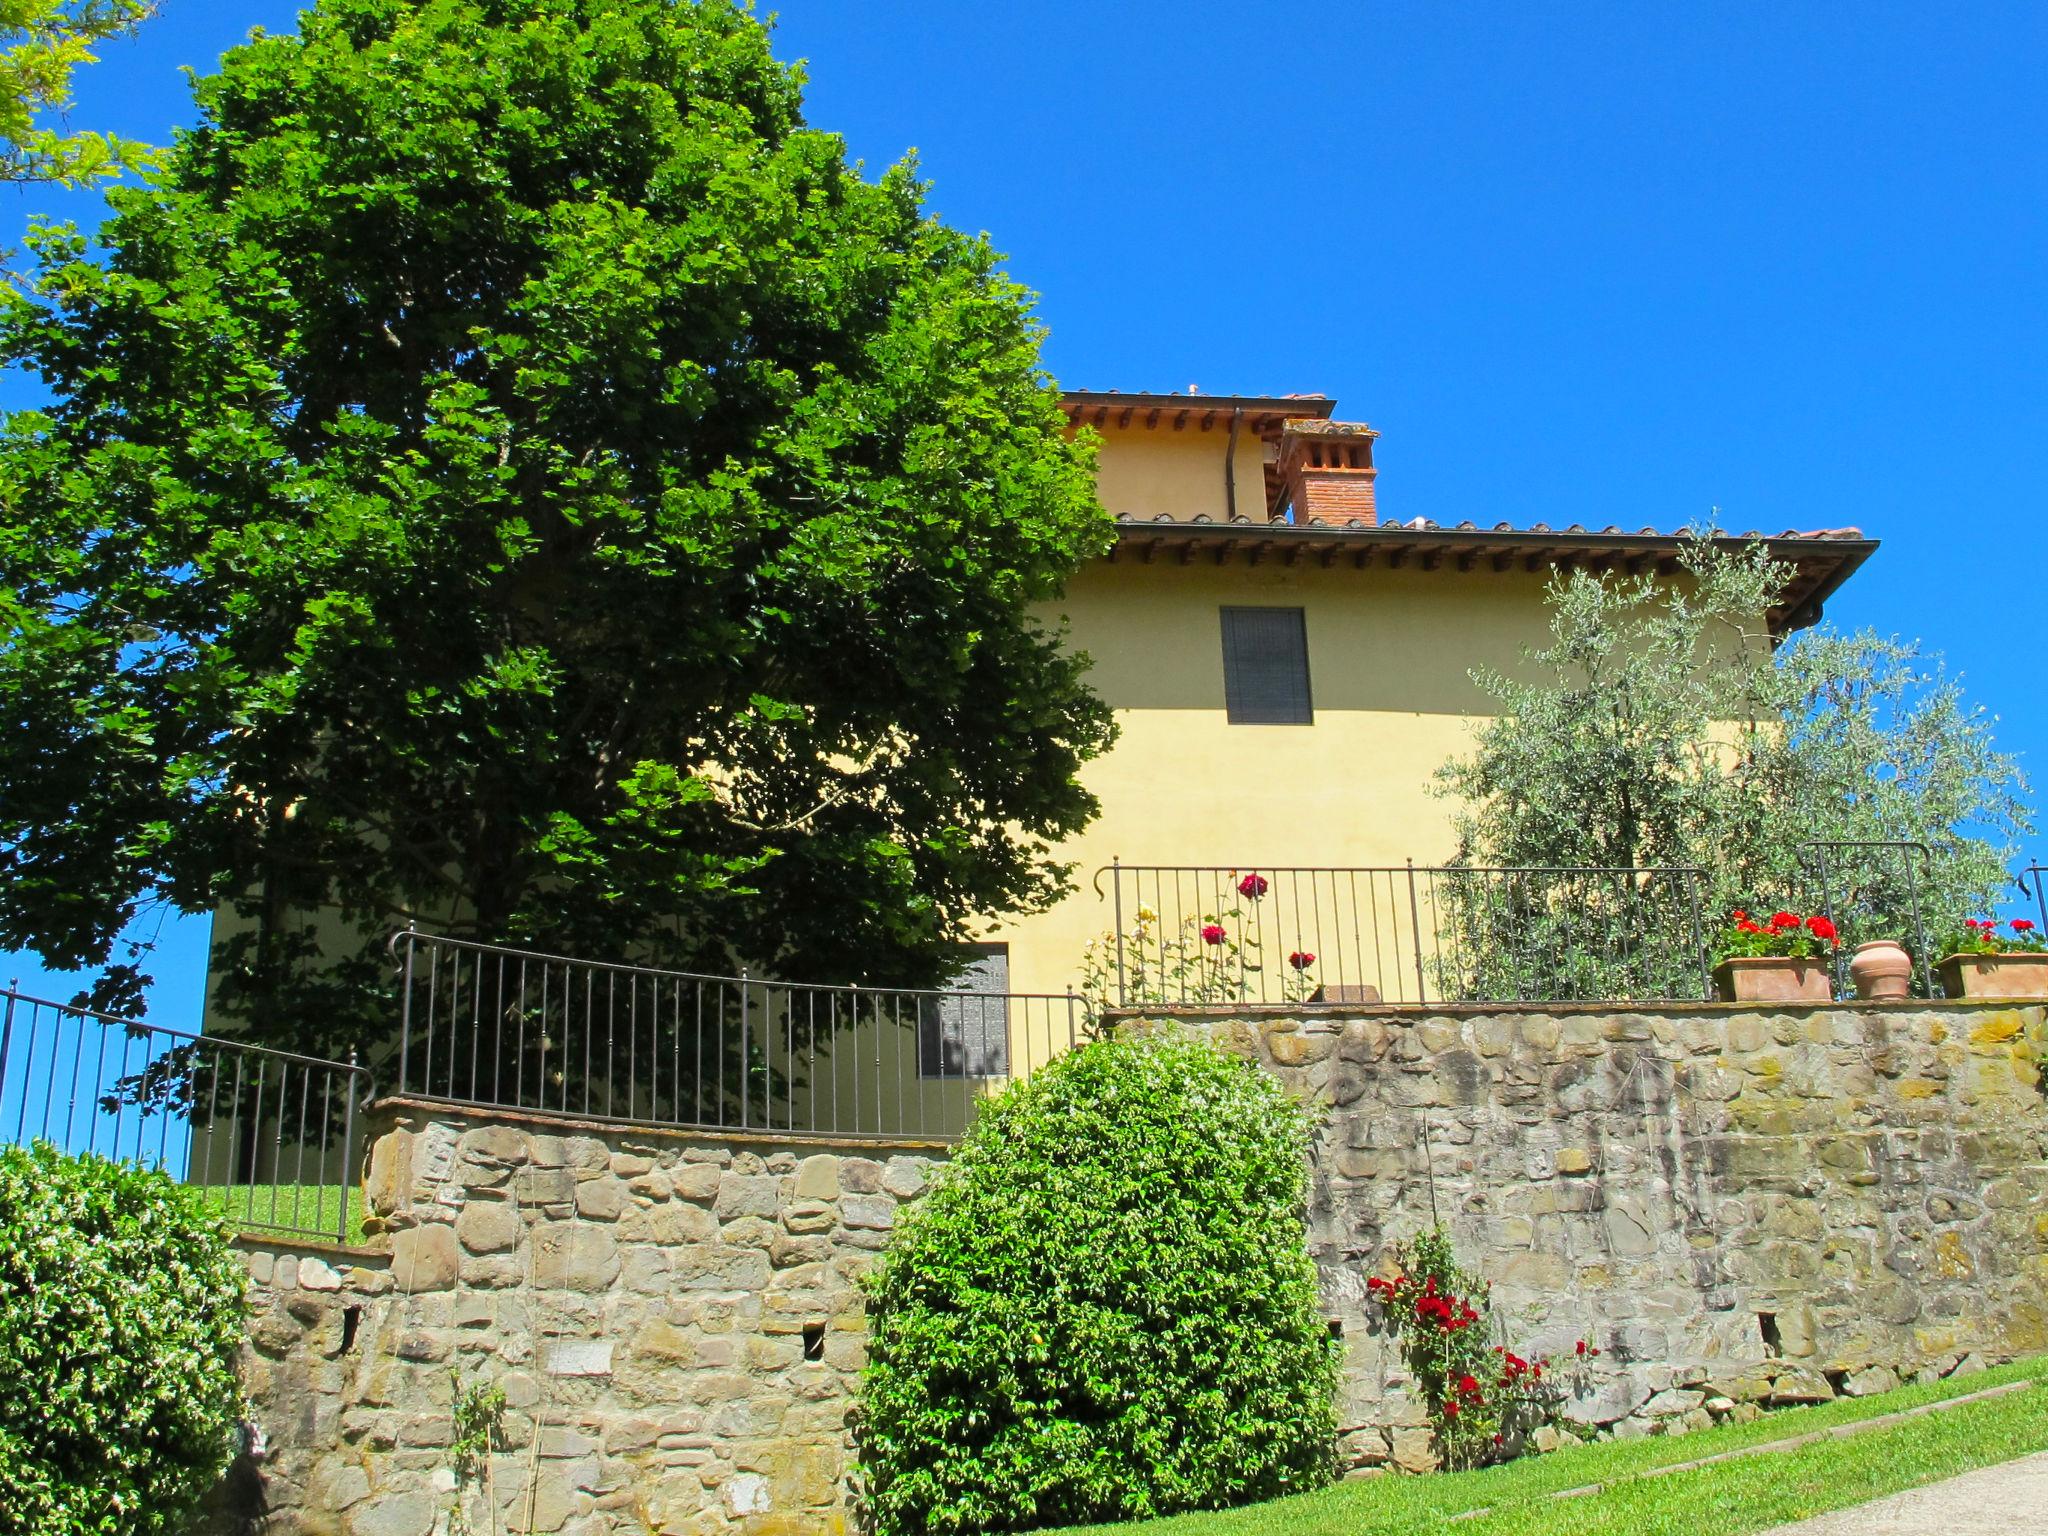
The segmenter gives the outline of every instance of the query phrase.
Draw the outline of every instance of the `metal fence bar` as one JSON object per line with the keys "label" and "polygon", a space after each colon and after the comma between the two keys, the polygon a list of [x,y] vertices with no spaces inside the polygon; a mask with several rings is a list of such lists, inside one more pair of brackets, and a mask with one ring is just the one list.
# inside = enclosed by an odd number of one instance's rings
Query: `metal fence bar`
{"label": "metal fence bar", "polygon": [[[435,1061],[433,1092],[456,1102],[511,1108],[537,1105],[619,1122],[719,1131],[801,1132],[865,1138],[950,1137],[965,1129],[988,1093],[1065,1048],[1057,1021],[1071,1006],[1068,996],[974,990],[834,987],[581,960],[406,929],[392,938],[400,987],[400,1053]],[[537,991],[526,980],[536,969],[545,980]]]}
{"label": "metal fence bar", "polygon": [[1711,995],[1704,917],[1705,871],[1689,866],[1620,868],[1427,866],[1301,867],[1138,866],[1118,860],[1096,872],[1096,890],[1113,908],[1114,996],[1124,1005],[1313,1002],[1693,1001]]}
{"label": "metal fence bar", "polygon": [[208,1207],[246,1229],[345,1240],[349,1237],[349,1195],[355,1184],[355,1115],[358,1099],[368,1095],[370,1074],[352,1059],[345,1064],[218,1037],[186,1033],[25,994],[10,986],[0,997],[0,1138],[15,1145],[43,1141],[71,1153],[96,1154],[156,1169],[204,1191]]}

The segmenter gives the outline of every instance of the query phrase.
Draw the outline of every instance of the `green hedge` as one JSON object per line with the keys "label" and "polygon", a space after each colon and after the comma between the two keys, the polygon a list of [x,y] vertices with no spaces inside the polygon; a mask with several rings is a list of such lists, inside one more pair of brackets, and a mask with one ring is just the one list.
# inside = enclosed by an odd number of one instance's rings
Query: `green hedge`
{"label": "green hedge", "polygon": [[866,1514],[879,1536],[1025,1529],[1237,1505],[1315,1486],[1332,1475],[1336,1354],[1317,1309],[1316,1275],[1304,1243],[1306,1116],[1268,1075],[1198,1042],[1107,1040],[1075,1050],[990,1103],[931,1193],[909,1212],[869,1283],[870,1355],[855,1420]]}
{"label": "green hedge", "polygon": [[245,1275],[221,1225],[204,1214],[193,1193],[163,1175],[94,1157],[72,1158],[42,1143],[0,1150],[0,1512],[0,1529],[23,1536],[134,1536],[177,1530],[226,1465],[242,1400],[235,1376]]}

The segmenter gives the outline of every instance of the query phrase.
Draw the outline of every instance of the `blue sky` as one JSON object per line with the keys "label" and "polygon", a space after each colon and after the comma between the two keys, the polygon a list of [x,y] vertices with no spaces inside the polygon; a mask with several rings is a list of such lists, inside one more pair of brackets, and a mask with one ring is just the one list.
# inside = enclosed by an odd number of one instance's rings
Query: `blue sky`
{"label": "blue sky", "polygon": [[[2001,719],[2000,738],[2048,786],[2048,703],[2042,696],[2043,489],[2048,477],[2048,6],[1476,4],[1415,0],[1287,9],[1152,0],[1001,7],[940,0],[790,0],[780,15],[778,53],[810,60],[809,115],[877,169],[914,146],[947,220],[991,232],[1017,277],[1042,294],[1052,370],[1071,387],[1325,393],[1379,428],[1380,504],[1386,516],[1679,527],[1716,509],[1732,528],[1859,526],[1885,547],[1829,608],[1830,621],[1924,638]],[[191,113],[180,66],[206,67],[253,25],[289,30],[296,8],[266,0],[167,0],[164,15],[81,79],[76,121],[159,142]],[[196,1015],[204,923],[169,927],[153,1014],[173,1026]],[[43,193],[0,209],[0,233],[41,210],[92,220],[98,198]],[[0,380],[0,405],[29,398],[19,382]]]}

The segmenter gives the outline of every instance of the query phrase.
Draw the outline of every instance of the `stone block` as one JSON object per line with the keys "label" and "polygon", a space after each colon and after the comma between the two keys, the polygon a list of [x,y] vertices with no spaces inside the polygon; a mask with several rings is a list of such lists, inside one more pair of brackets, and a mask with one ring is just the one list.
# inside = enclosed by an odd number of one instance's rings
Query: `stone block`
{"label": "stone block", "polygon": [[721,1179],[713,1212],[721,1222],[741,1216],[775,1217],[779,1202],[779,1179],[764,1173],[756,1176],[730,1171]]}
{"label": "stone block", "polygon": [[543,1368],[547,1375],[558,1377],[580,1377],[607,1376],[611,1374],[614,1341],[607,1339],[555,1339],[545,1347]]}
{"label": "stone block", "polygon": [[901,1200],[914,1199],[924,1192],[929,1182],[928,1165],[925,1159],[907,1156],[890,1157],[885,1166],[882,1181],[883,1191]]}
{"label": "stone block", "polygon": [[848,1228],[886,1231],[894,1227],[896,1220],[896,1201],[886,1195],[864,1196],[848,1195],[840,1201],[840,1218]]}
{"label": "stone block", "polygon": [[828,1154],[804,1158],[798,1166],[794,1194],[800,1200],[818,1201],[836,1199],[840,1192],[839,1173],[839,1158]]}
{"label": "stone block", "polygon": [[874,1194],[881,1190],[883,1169],[880,1163],[865,1157],[848,1157],[840,1161],[839,1178],[842,1191],[855,1194]]}
{"label": "stone block", "polygon": [[383,1494],[361,1502],[347,1512],[345,1528],[349,1536],[427,1536],[434,1528],[439,1511],[438,1501],[426,1490]]}
{"label": "stone block", "polygon": [[333,1266],[317,1256],[307,1256],[300,1259],[297,1281],[302,1290],[325,1292],[337,1291],[341,1288],[342,1276]]}
{"label": "stone block", "polygon": [[460,1144],[461,1154],[472,1159],[510,1165],[528,1161],[528,1146],[524,1133],[514,1126],[493,1125],[471,1129],[463,1135]]}
{"label": "stone block", "polygon": [[617,1239],[609,1227],[568,1223],[552,1223],[535,1227],[533,1238],[533,1280],[536,1288],[597,1292],[606,1289],[619,1276],[620,1262]]}
{"label": "stone block", "polygon": [[616,1176],[579,1180],[575,1188],[574,1202],[578,1215],[588,1220],[615,1221],[627,1207],[629,1199],[625,1185]]}
{"label": "stone block", "polygon": [[723,1170],[715,1163],[701,1162],[689,1162],[671,1172],[670,1180],[675,1196],[681,1199],[707,1204],[716,1198]]}
{"label": "stone block", "polygon": [[493,1200],[468,1202],[455,1222],[454,1232],[462,1247],[473,1253],[486,1254],[505,1252],[516,1247],[522,1226],[519,1210],[505,1201]]}
{"label": "stone block", "polygon": [[453,1226],[436,1223],[405,1229],[394,1234],[391,1241],[391,1272],[398,1287],[408,1293],[448,1290],[456,1283],[460,1264],[460,1250]]}
{"label": "stone block", "polygon": [[365,1200],[369,1213],[387,1218],[407,1206],[412,1181],[411,1152],[413,1132],[397,1129],[379,1138],[372,1147],[369,1168],[365,1183]]}

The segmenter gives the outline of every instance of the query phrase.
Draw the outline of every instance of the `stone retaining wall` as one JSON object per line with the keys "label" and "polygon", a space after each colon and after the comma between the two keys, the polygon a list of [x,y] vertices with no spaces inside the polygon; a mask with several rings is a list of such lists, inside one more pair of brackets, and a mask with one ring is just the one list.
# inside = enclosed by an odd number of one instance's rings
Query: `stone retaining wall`
{"label": "stone retaining wall", "polygon": [[[1582,1336],[1602,1347],[1596,1384],[1574,1413],[1617,1434],[1665,1433],[2048,1348],[2048,1017],[2040,1007],[1847,1005],[1768,1013],[1736,1009],[1250,1009],[1121,1015],[1120,1028],[1196,1030],[1257,1061],[1321,1109],[1308,1228],[1331,1320],[1344,1337],[1343,1454],[1349,1468],[1429,1465],[1428,1435],[1363,1285],[1395,1242],[1442,1218],[1466,1263],[1484,1273],[1526,1353],[1564,1354]],[[259,1440],[221,1489],[213,1530],[241,1533],[267,1508],[269,1536],[437,1536],[461,1503],[473,1530],[608,1536],[845,1531],[850,1457],[846,1421],[866,1336],[857,1282],[946,1149],[665,1134],[388,1100],[374,1125],[368,1188],[375,1247],[351,1250],[246,1242],[253,1289],[245,1369]],[[456,1385],[483,1380],[506,1392],[505,1443],[481,1489],[457,1490],[451,1446]]]}
{"label": "stone retaining wall", "polygon": [[[845,1529],[846,1416],[866,1337],[857,1280],[886,1241],[900,1205],[921,1193],[943,1148],[723,1138],[472,1116],[448,1107],[394,1101],[382,1107],[367,1185],[380,1251],[245,1243],[253,1287],[244,1373],[262,1440],[236,1469],[217,1501],[215,1529],[226,1533],[263,1508],[271,1536],[431,1536],[461,1503],[473,1529],[597,1536],[735,1530],[770,1533]],[[506,1393],[505,1450],[490,1459],[488,1484],[458,1493],[451,1447],[456,1382],[493,1382]]]}
{"label": "stone retaining wall", "polygon": [[1428,1464],[1428,1436],[1364,1289],[1394,1243],[1442,1217],[1464,1262],[1485,1276],[1529,1353],[1569,1354],[1580,1336],[1602,1345],[1600,1387],[1573,1411],[1622,1435],[1679,1430],[1755,1408],[1870,1391],[2048,1347],[2048,1104],[2041,1081],[2048,1031],[2040,1006],[1840,1005],[1765,1014],[1732,1007],[1411,1010],[1251,1009],[1122,1015],[1122,1027],[1193,1029],[1260,1063],[1326,1112],[1314,1153],[1310,1234],[1331,1316],[1345,1335],[1344,1453],[1351,1466]]}

